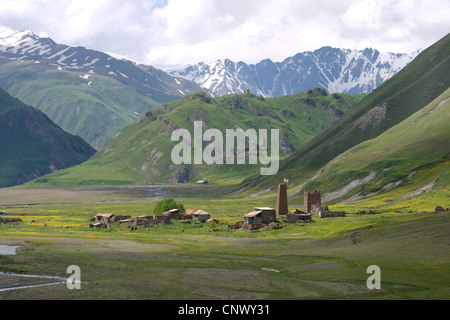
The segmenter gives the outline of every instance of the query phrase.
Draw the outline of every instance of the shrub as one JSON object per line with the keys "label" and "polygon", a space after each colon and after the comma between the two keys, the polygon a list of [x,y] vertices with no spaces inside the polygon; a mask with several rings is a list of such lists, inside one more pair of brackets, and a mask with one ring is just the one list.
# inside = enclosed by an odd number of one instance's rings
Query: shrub
{"label": "shrub", "polygon": [[177,209],[181,211],[179,212],[185,212],[185,208],[184,208],[183,204],[175,202],[175,200],[171,198],[165,198],[157,203],[154,209],[154,214],[160,214],[166,211],[172,210],[173,209]]}

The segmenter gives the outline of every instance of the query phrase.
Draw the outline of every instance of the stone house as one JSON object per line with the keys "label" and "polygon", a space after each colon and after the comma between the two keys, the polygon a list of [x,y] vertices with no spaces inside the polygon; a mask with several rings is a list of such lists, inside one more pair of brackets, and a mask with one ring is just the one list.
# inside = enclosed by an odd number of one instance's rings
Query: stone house
{"label": "stone house", "polygon": [[194,213],[198,210],[191,209],[187,209],[184,214],[183,217],[185,219],[193,219],[193,213]]}
{"label": "stone house", "polygon": [[176,220],[180,220],[181,218],[179,209],[173,209],[162,213],[162,215],[169,216],[170,219]]}
{"label": "stone house", "polygon": [[129,215],[115,215],[113,222],[118,222],[118,221],[130,219],[132,217]]}
{"label": "stone house", "polygon": [[256,207],[253,211],[243,216],[245,220],[244,223],[249,224],[257,224],[255,223],[269,224],[272,222],[276,221],[276,210],[272,208],[266,207]]}
{"label": "stone house", "polygon": [[311,221],[311,214],[304,212],[300,210],[296,209],[296,210],[289,212],[286,216],[286,220],[290,223],[302,222],[303,223],[310,223]]}
{"label": "stone house", "polygon": [[117,222],[123,220],[129,219],[132,216],[127,215],[123,215],[107,214],[97,214],[93,219],[92,217],[92,221],[96,223],[102,223],[109,224],[107,223]]}
{"label": "stone house", "polygon": [[107,224],[112,222],[115,221],[115,214],[98,214],[94,217],[95,219],[93,220],[97,223],[100,223]]}
{"label": "stone house", "polygon": [[311,209],[310,213],[315,214],[320,214],[322,212],[328,212],[330,211],[328,206],[324,205],[325,206],[319,205],[313,205]]}
{"label": "stone house", "polygon": [[210,219],[210,214],[207,212],[203,210],[197,210],[192,214],[193,220],[197,220],[201,222],[205,222]]}
{"label": "stone house", "polygon": [[150,220],[153,220],[153,216],[149,215],[144,215],[146,216],[138,216],[134,218],[134,225],[137,226],[141,226],[150,224]]}
{"label": "stone house", "polygon": [[164,225],[171,224],[170,217],[171,216],[163,215],[154,215],[153,218],[154,223],[155,221],[155,225]]}
{"label": "stone house", "polygon": [[340,211],[330,211],[328,207],[329,206],[314,205],[311,211],[313,213],[318,215],[320,217],[319,218],[338,217],[346,217],[346,212]]}
{"label": "stone house", "polygon": [[261,211],[262,222],[265,223],[269,223],[273,222],[277,220],[276,215],[277,217],[276,210],[276,209],[269,207],[256,207],[255,206],[254,211]]}
{"label": "stone house", "polygon": [[245,215],[244,216],[244,222],[245,224],[249,224],[262,223],[261,211],[253,211]]}
{"label": "stone house", "polygon": [[171,224],[169,215],[150,215],[146,216],[139,216],[135,218],[135,226],[149,226],[164,225]]}

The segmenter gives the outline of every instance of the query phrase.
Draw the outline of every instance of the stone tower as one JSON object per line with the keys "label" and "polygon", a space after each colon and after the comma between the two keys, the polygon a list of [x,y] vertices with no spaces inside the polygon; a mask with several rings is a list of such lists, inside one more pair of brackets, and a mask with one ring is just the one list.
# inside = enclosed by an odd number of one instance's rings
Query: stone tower
{"label": "stone tower", "polygon": [[288,212],[288,205],[287,192],[287,188],[286,184],[280,184],[278,187],[278,192],[276,206],[276,214],[279,215],[286,215]]}
{"label": "stone tower", "polygon": [[313,191],[315,192],[310,193],[309,191],[305,191],[304,194],[304,209],[307,213],[311,213],[311,210],[314,205],[320,206],[321,204],[321,196],[320,191],[316,190]]}

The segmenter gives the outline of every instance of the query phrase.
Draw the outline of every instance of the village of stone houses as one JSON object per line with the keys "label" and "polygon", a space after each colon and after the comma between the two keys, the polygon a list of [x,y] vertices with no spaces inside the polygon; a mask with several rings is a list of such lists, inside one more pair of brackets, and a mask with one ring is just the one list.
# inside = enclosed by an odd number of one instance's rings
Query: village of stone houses
{"label": "village of stone houses", "polygon": [[[376,209],[365,206],[327,205],[319,189],[290,194],[286,183],[278,184],[262,197],[220,197],[226,188],[204,183],[174,186],[129,186],[106,188],[43,189],[26,191],[27,201],[44,202],[59,196],[59,204],[28,205],[15,196],[16,190],[4,191],[2,201],[17,204],[1,208],[0,217],[0,299],[114,299],[189,300],[217,299],[221,300],[302,299],[368,299],[443,294],[446,281],[447,262],[441,255],[448,230],[446,226],[450,209],[438,205],[422,212],[410,207],[391,209]],[[79,290],[68,290],[64,278],[70,265],[81,269],[81,285]],[[369,266],[378,266],[382,273],[381,289],[369,289]],[[184,204],[157,214],[152,210],[169,196]],[[442,282],[433,282],[438,273],[443,275]],[[436,237],[445,240],[437,242],[429,241]]]}
{"label": "village of stone houses", "polygon": [[[342,211],[330,211],[327,205],[322,205],[320,191],[316,190],[314,192],[304,191],[304,211],[297,209],[289,211],[288,203],[287,188],[286,184],[280,184],[278,187],[277,199],[275,208],[269,207],[256,207],[250,212],[243,216],[243,220],[224,227],[226,229],[241,229],[250,231],[263,229],[264,230],[279,229],[283,228],[282,223],[311,223],[313,214],[316,214],[318,218],[337,217],[345,217],[346,213]],[[135,230],[140,227],[145,228],[171,224],[171,220],[181,220],[182,224],[201,223],[209,223],[214,222],[219,225],[221,222],[209,213],[203,210],[189,209],[181,213],[179,209],[172,209],[162,213],[161,215],[146,215],[133,217],[113,214],[97,214],[91,220],[90,228],[110,228],[112,223],[122,225],[124,229]],[[369,210],[367,211],[358,211],[357,214],[374,214],[374,211]],[[214,229],[211,231],[219,231],[224,229]]]}
{"label": "village of stone houses", "polygon": [[[346,211],[331,211],[327,205],[322,205],[320,190],[308,191],[304,191],[304,203],[303,210],[298,209],[290,210],[288,203],[287,184],[279,184],[275,207],[254,207],[252,211],[242,216],[243,220],[223,227],[209,230],[215,232],[226,230],[242,229],[247,231],[281,229],[286,222],[291,224],[300,223],[308,224],[312,222],[312,217],[314,216],[319,219],[334,217],[346,217]],[[224,224],[205,210],[188,209],[181,213],[179,209],[175,208],[155,215],[145,215],[133,217],[129,215],[120,215],[109,213],[100,213],[91,218],[91,223],[88,228],[101,228],[99,229],[111,228],[112,223],[123,227],[121,229],[136,230],[139,228],[147,228],[158,226],[169,225],[174,220],[180,221],[183,224],[189,224],[214,223],[218,225]],[[382,213],[375,210],[366,209],[368,210],[356,210],[355,214],[360,215]],[[436,206],[433,212],[437,213],[442,212],[449,212],[450,208],[444,208],[440,206]]]}

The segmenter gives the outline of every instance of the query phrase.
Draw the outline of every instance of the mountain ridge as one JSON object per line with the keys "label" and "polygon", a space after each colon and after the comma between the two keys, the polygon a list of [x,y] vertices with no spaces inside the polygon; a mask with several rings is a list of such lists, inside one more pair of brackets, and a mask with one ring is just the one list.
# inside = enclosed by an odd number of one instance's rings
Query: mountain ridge
{"label": "mountain ridge", "polygon": [[175,100],[189,93],[204,90],[194,83],[178,77],[174,77],[153,67],[140,64],[127,60],[115,58],[105,53],[80,47],[57,44],[49,38],[42,38],[30,31],[23,31],[0,39],[0,86],[10,94],[46,113],[51,119],[65,130],[82,137],[93,146],[99,149],[111,137],[125,126],[141,117],[145,112],[167,102]]}
{"label": "mountain ridge", "polygon": [[242,61],[234,62],[228,59],[218,60],[211,62],[202,62],[176,70],[171,70],[171,74],[191,80],[208,89],[216,95],[237,94],[249,90],[254,93],[266,97],[271,97],[299,93],[318,87],[322,87],[330,93],[369,93],[399,71],[417,56],[421,49],[408,54],[382,53],[375,49],[367,48],[363,50],[356,50],[333,48],[328,45],[317,50],[299,53],[280,62],[274,62],[270,59],[265,59],[256,64],[248,64]]}
{"label": "mountain ridge", "polygon": [[204,130],[215,127],[224,135],[227,129],[280,129],[280,157],[285,157],[307,142],[357,104],[365,96],[341,94],[329,95],[321,88],[300,94],[266,99],[252,94],[228,95],[213,98],[201,92],[188,95],[176,101],[164,104],[160,107],[146,112],[145,116],[124,128],[107,142],[90,160],[78,166],[46,176],[47,184],[31,184],[37,186],[56,186],[114,184],[185,183],[206,179],[213,184],[233,184],[240,181],[251,173],[258,171],[266,165],[257,166],[247,163],[235,166],[231,164],[174,164],[171,155],[172,150],[178,143],[171,140],[171,134],[177,129],[183,128],[192,133],[194,121],[201,121]]}
{"label": "mountain ridge", "polygon": [[243,182],[240,188],[247,187],[251,189],[266,189],[273,185],[273,180],[280,181],[287,176],[293,185],[301,185],[308,181],[323,167],[335,158],[351,148],[367,140],[375,138],[390,128],[398,124],[416,112],[425,107],[445,91],[450,86],[450,80],[448,70],[450,70],[450,33],[419,54],[414,60],[398,73],[364,98],[358,105],[300,149],[296,150],[292,155],[280,162],[280,171],[270,179],[260,176],[254,176]]}
{"label": "mountain ridge", "polygon": [[21,184],[51,172],[79,164],[90,158],[96,151],[81,138],[64,131],[39,110],[27,105],[0,89],[0,134],[2,151],[0,155],[0,187],[8,187]]}
{"label": "mountain ridge", "polygon": [[[180,79],[176,77],[171,77],[171,83],[164,82],[159,78],[151,73],[156,68],[136,62],[100,51],[91,49],[81,46],[77,46],[58,44],[50,38],[42,38],[30,30],[25,30],[0,39],[0,56],[14,60],[48,61],[55,63],[57,67],[68,70],[101,74],[99,75],[111,76],[128,85],[132,84],[135,89],[142,94],[154,97],[155,101],[162,103],[172,101],[188,93],[193,93],[183,87],[183,83],[189,84],[184,79]],[[167,92],[168,97],[165,97],[156,91]]]}

